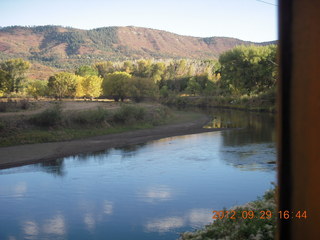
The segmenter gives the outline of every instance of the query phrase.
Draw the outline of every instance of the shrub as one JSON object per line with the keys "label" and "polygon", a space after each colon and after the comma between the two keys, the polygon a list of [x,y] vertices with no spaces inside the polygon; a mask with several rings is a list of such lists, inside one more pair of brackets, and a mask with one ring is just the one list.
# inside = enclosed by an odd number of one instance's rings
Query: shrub
{"label": "shrub", "polygon": [[36,125],[38,126],[42,126],[47,127],[56,126],[62,123],[62,109],[60,104],[56,103],[55,105],[48,109],[47,109],[40,113],[35,115],[34,116],[30,118],[31,123]]}
{"label": "shrub", "polygon": [[122,105],[120,109],[113,115],[113,117],[112,121],[117,124],[118,123],[122,124],[127,123],[133,123],[144,120],[146,115],[146,112],[144,108],[138,106]]}
{"label": "shrub", "polygon": [[170,112],[171,113],[169,108],[165,106],[161,106],[154,109],[149,113],[148,120],[153,126],[158,125],[164,123],[166,119],[170,116]]}
{"label": "shrub", "polygon": [[101,124],[106,123],[107,119],[109,116],[110,115],[108,111],[107,110],[100,107],[96,108],[98,109],[93,110],[83,111],[76,114],[72,117],[71,121],[78,124],[82,125],[97,124]]}
{"label": "shrub", "polygon": [[[230,210],[236,212],[235,219],[231,219],[227,217],[221,219],[217,219],[212,223],[208,225],[203,229],[192,232],[186,232],[182,234],[179,240],[186,240],[209,239],[220,239],[241,240],[254,239],[273,240],[275,235],[276,225],[276,218],[274,214],[276,214],[275,191],[277,190],[273,189],[267,191],[262,198],[258,198],[258,200],[248,203],[242,206],[238,206]],[[265,219],[256,218],[249,219],[251,218],[244,219],[241,214],[246,211],[247,213],[251,211],[256,214],[269,211],[273,214],[271,218],[266,217]],[[226,209],[222,210],[226,212]]]}
{"label": "shrub", "polygon": [[0,102],[0,112],[6,112],[7,111],[8,103],[6,102]]}
{"label": "shrub", "polygon": [[0,132],[4,130],[5,130],[6,126],[6,124],[2,121],[0,119]]}
{"label": "shrub", "polygon": [[30,107],[30,103],[28,99],[23,99],[21,100],[20,101],[20,105],[21,109],[25,110],[29,108]]}

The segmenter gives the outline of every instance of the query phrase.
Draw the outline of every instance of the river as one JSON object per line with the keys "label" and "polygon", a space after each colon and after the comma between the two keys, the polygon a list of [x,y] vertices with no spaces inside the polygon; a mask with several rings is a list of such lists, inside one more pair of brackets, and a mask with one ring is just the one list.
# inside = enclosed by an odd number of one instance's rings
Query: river
{"label": "river", "polygon": [[0,170],[0,239],[7,240],[30,239],[110,239],[117,240],[127,239],[138,240],[177,239],[180,232],[193,230],[211,222],[212,211],[239,205],[254,200],[272,186],[271,182],[276,182],[275,163],[276,158],[274,116],[269,114],[243,112],[232,110],[212,110],[213,121],[206,127],[231,127],[229,130],[167,138],[124,148],[110,149],[101,152],[67,157],[49,162]]}

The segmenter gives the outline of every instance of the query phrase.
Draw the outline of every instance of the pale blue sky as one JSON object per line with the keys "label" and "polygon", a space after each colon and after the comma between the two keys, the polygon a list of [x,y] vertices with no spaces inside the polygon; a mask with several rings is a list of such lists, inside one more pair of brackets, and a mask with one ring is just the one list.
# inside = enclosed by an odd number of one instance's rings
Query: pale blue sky
{"label": "pale blue sky", "polygon": [[[164,0],[158,1],[144,0],[49,0],[0,0],[0,7],[1,11],[0,20],[0,26],[5,26],[20,25],[24,26],[43,25],[56,25],[69,26],[84,29],[89,29],[108,26],[134,26],[145,27],[169,31],[179,34],[201,37],[221,36],[234,37],[239,39],[259,42],[264,41],[276,40],[278,38],[277,33],[277,7],[269,4],[266,4],[256,0]],[[263,0],[276,5],[278,0]]]}

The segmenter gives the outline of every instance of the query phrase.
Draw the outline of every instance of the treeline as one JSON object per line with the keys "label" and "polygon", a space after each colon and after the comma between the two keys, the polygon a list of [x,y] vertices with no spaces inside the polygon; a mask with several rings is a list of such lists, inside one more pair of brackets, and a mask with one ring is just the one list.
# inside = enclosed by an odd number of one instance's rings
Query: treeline
{"label": "treeline", "polygon": [[67,72],[56,73],[47,80],[27,80],[24,73],[30,68],[30,63],[21,59],[11,59],[0,63],[0,94],[5,95],[12,93],[23,93],[34,97],[49,96],[59,99],[67,97],[83,97],[87,98],[112,97],[115,101],[124,100],[129,97],[139,102],[145,98],[165,98],[172,96],[190,95],[195,96],[251,96],[274,91],[276,80],[276,45],[268,46],[239,46],[222,54],[218,60],[170,60],[162,61],[144,60],[117,62],[98,62],[91,65],[80,66],[73,73]]}

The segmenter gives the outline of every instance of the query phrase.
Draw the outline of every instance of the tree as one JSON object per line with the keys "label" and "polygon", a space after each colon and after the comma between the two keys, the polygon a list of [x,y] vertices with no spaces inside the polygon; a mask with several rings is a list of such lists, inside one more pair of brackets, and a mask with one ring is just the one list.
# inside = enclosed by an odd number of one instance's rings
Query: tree
{"label": "tree", "polygon": [[164,63],[160,62],[159,62],[152,64],[151,69],[151,74],[150,74],[152,79],[153,79],[154,82],[158,82],[162,80],[163,78],[163,76],[165,72],[166,67]]}
{"label": "tree", "polygon": [[125,61],[123,64],[121,71],[126,72],[130,74],[132,73],[134,69],[133,64],[131,61]]}
{"label": "tree", "polygon": [[129,85],[130,78],[131,80],[131,75],[125,72],[113,72],[115,73],[110,73],[104,78],[102,86],[103,90],[103,94],[106,96],[112,96],[113,98],[116,102],[120,100],[123,101],[128,96],[130,87]]}
{"label": "tree", "polygon": [[151,60],[139,60],[136,65],[134,71],[134,75],[140,77],[150,77],[151,73],[151,68],[152,64]]}
{"label": "tree", "polygon": [[82,79],[81,84],[83,95],[83,96],[88,97],[91,99],[100,96],[102,92],[102,86],[103,79],[97,76],[87,76]]}
{"label": "tree", "polygon": [[48,91],[48,82],[43,80],[31,80],[27,83],[26,90],[27,94],[30,95],[36,99],[38,99],[38,97],[42,97],[46,95],[47,95]]}
{"label": "tree", "polygon": [[193,95],[195,95],[201,91],[201,87],[199,83],[198,83],[194,77],[192,77],[189,81],[186,89],[187,91],[188,92]]}
{"label": "tree", "polygon": [[99,73],[97,69],[91,66],[84,65],[84,66],[79,67],[75,72],[76,75],[83,76],[83,77],[86,76],[98,76]]}
{"label": "tree", "polygon": [[130,95],[136,102],[140,102],[141,101],[146,97],[152,97],[152,98],[157,96],[159,91],[157,86],[152,79],[149,78],[133,77],[130,82]]}
{"label": "tree", "polygon": [[8,73],[5,71],[0,69],[0,92],[4,93],[5,92],[10,92],[8,91],[9,89],[10,84],[9,82]]}
{"label": "tree", "polygon": [[176,76],[181,77],[182,77],[186,76],[187,72],[187,63],[185,59],[180,60],[179,62],[175,63],[175,66]]}
{"label": "tree", "polygon": [[95,64],[95,68],[96,68],[98,72],[100,77],[104,78],[108,75],[106,74],[112,73],[116,70],[115,69],[112,62],[110,61],[106,61],[108,62],[100,62]]}
{"label": "tree", "polygon": [[25,80],[25,74],[27,70],[31,67],[31,64],[27,61],[22,60],[24,59],[9,59],[11,60],[7,60],[0,63],[0,75],[1,87],[7,92],[17,92],[20,90],[22,81]]}
{"label": "tree", "polygon": [[222,54],[219,59],[221,66],[221,79],[229,88],[233,93],[246,94],[250,94],[253,92],[261,92],[275,86],[276,78],[275,79],[276,69],[275,61],[276,53],[276,45],[270,45],[268,46],[239,46]]}
{"label": "tree", "polygon": [[74,74],[65,72],[61,72],[54,75],[49,78],[48,85],[49,93],[57,99],[60,99],[64,97],[75,97],[77,94],[77,89],[79,84],[80,84],[82,77],[80,77]]}

